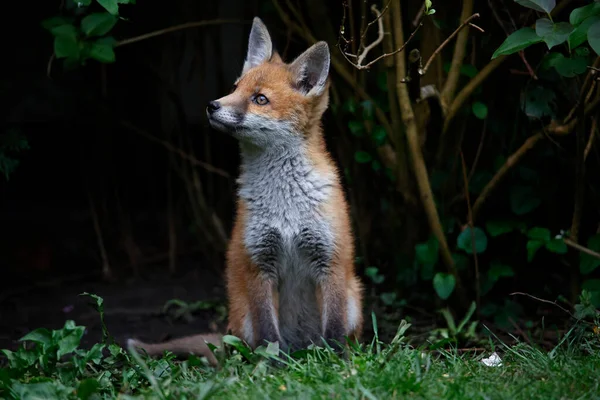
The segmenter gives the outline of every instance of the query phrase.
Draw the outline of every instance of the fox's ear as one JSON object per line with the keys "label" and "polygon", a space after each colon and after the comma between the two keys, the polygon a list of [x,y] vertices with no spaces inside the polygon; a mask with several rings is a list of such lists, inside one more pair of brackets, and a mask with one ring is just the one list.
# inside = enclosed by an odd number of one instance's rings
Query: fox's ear
{"label": "fox's ear", "polygon": [[299,91],[306,95],[319,95],[323,93],[326,88],[330,65],[330,55],[329,48],[326,42],[320,41],[312,46],[299,56],[290,64],[290,68],[293,75],[296,87]]}
{"label": "fox's ear", "polygon": [[242,75],[250,69],[270,59],[272,55],[272,51],[273,47],[271,38],[267,28],[260,18],[254,17],[253,24],[250,33],[247,54],[243,67]]}

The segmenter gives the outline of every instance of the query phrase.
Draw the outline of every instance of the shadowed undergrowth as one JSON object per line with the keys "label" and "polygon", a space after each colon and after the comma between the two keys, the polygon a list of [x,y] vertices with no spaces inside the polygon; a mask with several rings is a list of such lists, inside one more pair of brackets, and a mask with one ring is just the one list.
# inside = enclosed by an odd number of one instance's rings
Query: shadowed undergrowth
{"label": "shadowed undergrowth", "polygon": [[[410,324],[402,321],[394,338],[387,344],[378,339],[376,319],[373,315],[374,338],[370,343],[352,344],[346,358],[339,356],[327,346],[308,349],[293,354],[277,356],[277,346],[260,347],[253,352],[234,336],[226,336],[224,348],[213,349],[223,364],[218,370],[208,367],[204,360],[193,356],[184,361],[177,361],[170,353],[159,359],[151,359],[123,348],[114,342],[105,326],[103,343],[95,344],[89,351],[78,348],[85,329],[69,319],[60,330],[36,329],[21,339],[24,345],[14,352],[4,350],[5,366],[0,371],[0,397],[11,399],[78,399],[145,398],[171,399],[236,398],[361,398],[368,399],[417,398],[504,399],[599,398],[600,356],[596,333],[591,331],[588,325],[577,323],[562,338],[554,349],[547,351],[528,344],[505,345],[492,335],[484,352],[479,354],[461,351],[444,343],[430,343],[415,347],[410,344]],[[99,314],[103,318],[103,300],[93,294]],[[495,364],[489,364],[495,353],[500,357]]]}

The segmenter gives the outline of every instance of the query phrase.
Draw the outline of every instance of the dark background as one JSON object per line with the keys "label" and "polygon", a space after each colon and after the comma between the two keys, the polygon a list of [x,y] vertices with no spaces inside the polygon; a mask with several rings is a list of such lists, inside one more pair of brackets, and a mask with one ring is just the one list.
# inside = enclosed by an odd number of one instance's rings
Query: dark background
{"label": "dark background", "polygon": [[[54,39],[40,21],[65,12],[60,1],[12,2],[5,15],[14,28],[3,25],[3,73],[0,77],[2,136],[15,131],[27,138],[30,149],[16,155],[20,163],[8,179],[0,177],[0,348],[14,348],[19,337],[40,326],[58,329],[67,318],[89,327],[86,344],[99,339],[99,317],[78,294],[87,291],[104,296],[108,328],[119,341],[130,335],[150,340],[223,328],[219,310],[205,304],[187,320],[160,311],[168,299],[223,302],[223,256],[232,221],[239,156],[236,142],[207,128],[205,103],[226,93],[242,68],[252,18],[257,15],[266,23],[280,52],[289,61],[311,44],[286,25],[270,0],[172,1],[139,0],[136,5],[120,5],[122,19],[110,33],[119,41],[185,23],[204,20],[230,20],[211,25],[178,30],[115,48],[116,63],[105,65],[90,59],[79,69],[64,70],[62,60],[53,60],[48,74]],[[328,145],[343,174],[357,238],[357,268],[366,285],[365,321],[370,336],[370,312],[375,311],[385,334],[392,334],[400,319],[410,316],[418,333],[445,324],[437,311],[448,304],[459,319],[466,309],[453,296],[446,302],[437,297],[430,281],[435,271],[445,270],[440,261],[426,271],[414,261],[414,246],[428,240],[430,232],[422,207],[397,190],[384,167],[356,162],[356,151],[369,151],[378,157],[373,141],[351,134],[353,117],[340,112],[357,93],[333,70],[332,106],[323,119]],[[531,264],[527,261],[526,238],[520,233],[488,238],[488,248],[477,260],[483,277],[496,261],[509,266],[515,274],[500,281],[483,296],[481,320],[501,334],[538,324],[543,314],[560,329],[567,318],[551,306],[508,295],[519,290],[554,301],[559,295],[576,302],[584,278],[578,273],[577,252],[559,256],[540,250]],[[492,219],[514,218],[530,227],[541,226],[555,234],[570,226],[573,212],[574,168],[574,140],[572,136],[542,141],[498,188],[481,212],[479,226]],[[480,161],[471,186],[471,202],[492,177],[498,165],[543,124],[527,118],[520,106],[523,92],[532,82],[519,55],[512,55],[473,95],[490,110],[484,122],[473,115],[469,101],[451,129],[460,137],[467,164],[471,166],[485,132]],[[475,21],[486,33],[472,32],[464,62],[481,70],[507,35],[511,21],[519,27],[535,22],[534,15],[510,1],[477,1],[473,10],[482,16]],[[467,204],[460,196],[462,179],[459,154],[451,149],[443,163],[428,171],[452,249],[456,254],[456,237],[466,222]],[[295,3],[314,37],[329,42],[332,53],[339,53],[338,34],[344,11],[341,1],[309,0]],[[460,2],[434,2],[436,25],[428,22],[406,49],[420,48],[425,58],[459,25]],[[595,145],[586,165],[586,196],[580,235],[583,243],[597,231],[599,222],[598,149]],[[357,71],[347,64],[347,71],[390,115],[391,109],[386,88],[386,62],[382,61],[368,71]],[[534,211],[521,217],[510,214],[510,187],[529,183],[542,201]],[[452,43],[439,55],[424,83],[443,82],[453,48]],[[423,153],[432,166],[441,124],[433,109]],[[475,300],[473,261],[462,253],[466,261],[462,274],[469,300]],[[404,0],[405,38],[422,2]],[[556,101],[557,114],[563,117],[572,102],[568,89]],[[546,48],[540,46],[527,50],[528,61],[536,68]],[[211,171],[169,149],[170,145],[224,173]],[[363,2],[355,0],[351,5],[357,27]],[[575,0],[559,18],[568,21],[568,10],[588,2]],[[384,279],[371,279],[365,272],[375,266]],[[551,87],[571,85],[550,80],[541,84]],[[418,199],[413,178],[408,185]],[[378,47],[369,58],[382,54]],[[464,75],[458,89],[469,81]]]}

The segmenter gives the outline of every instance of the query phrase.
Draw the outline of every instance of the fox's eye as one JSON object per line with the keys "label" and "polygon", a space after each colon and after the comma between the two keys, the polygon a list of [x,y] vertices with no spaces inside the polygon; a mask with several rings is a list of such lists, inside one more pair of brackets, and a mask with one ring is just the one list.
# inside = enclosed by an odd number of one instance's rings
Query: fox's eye
{"label": "fox's eye", "polygon": [[261,105],[265,105],[270,102],[269,101],[266,96],[262,95],[263,94],[259,94],[255,96],[253,100],[256,104]]}

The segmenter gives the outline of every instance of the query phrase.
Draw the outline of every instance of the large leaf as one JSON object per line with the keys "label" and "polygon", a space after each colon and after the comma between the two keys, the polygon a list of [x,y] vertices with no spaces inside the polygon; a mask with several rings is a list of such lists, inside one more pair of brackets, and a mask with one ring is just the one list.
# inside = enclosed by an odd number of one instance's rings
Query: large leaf
{"label": "large leaf", "polygon": [[22,337],[19,341],[30,341],[41,344],[45,347],[52,343],[52,336],[51,332],[47,329],[43,328],[38,328]]}
{"label": "large leaf", "polygon": [[110,31],[114,26],[117,22],[118,18],[111,14],[106,12],[100,13],[93,13],[89,15],[82,19],[81,24],[81,28],[84,33],[88,36],[100,36],[104,35]]}
{"label": "large leaf", "polygon": [[531,262],[537,252],[545,243],[544,241],[536,239],[533,239],[528,241],[526,246],[527,248],[527,258],[528,262]]}
{"label": "large leaf", "polygon": [[433,285],[436,292],[441,299],[445,300],[451,295],[454,290],[455,286],[455,280],[454,276],[446,273],[437,273],[434,277],[433,281]]}
{"label": "large leaf", "polygon": [[472,104],[472,109],[473,113],[478,119],[482,119],[482,120],[486,118],[488,114],[488,107],[483,103],[479,101],[477,101]]}
{"label": "large leaf", "polygon": [[549,49],[550,49],[566,41],[574,28],[569,23],[563,22],[553,23],[549,18],[541,18],[536,21],[535,33],[545,41]]}
{"label": "large leaf", "polygon": [[90,52],[89,53],[90,57],[94,59],[103,63],[111,63],[115,62],[115,55],[113,47],[111,44],[99,42],[96,42],[91,44]]}
{"label": "large leaf", "polygon": [[600,14],[600,2],[595,2],[585,6],[573,9],[570,14],[569,19],[569,23],[575,26],[580,24],[590,17]]}
{"label": "large leaf", "polygon": [[[569,35],[568,42],[570,48],[575,49],[583,43],[588,39],[588,31],[591,26],[596,22],[600,21],[600,16],[593,16],[588,18],[575,28],[573,32]],[[600,4],[599,2],[594,4]]]}
{"label": "large leaf", "polygon": [[515,2],[521,5],[535,10],[541,12],[550,13],[554,8],[556,4],[556,0],[515,0]]}
{"label": "large leaf", "polygon": [[512,186],[510,193],[510,200],[511,210],[517,215],[524,215],[534,210],[541,204],[541,200],[537,194],[532,187],[528,186]]}
{"label": "large leaf", "polygon": [[437,239],[432,235],[427,242],[417,244],[415,247],[415,254],[417,259],[420,264],[425,265],[432,265],[436,264],[438,260],[438,256],[439,246]]}
{"label": "large leaf", "polygon": [[[116,0],[97,0],[98,3],[107,10],[110,14],[117,15],[118,13],[118,3],[120,3]],[[120,2],[123,3],[123,1]]]}
{"label": "large leaf", "polygon": [[[596,270],[600,265],[600,259],[592,255],[582,252],[580,254],[580,272],[583,274],[588,274]],[[596,253],[600,253],[600,234],[596,234],[588,239],[587,246],[589,249],[595,251]]]}
{"label": "large leaf", "polygon": [[564,77],[573,77],[585,73],[587,69],[587,63],[586,58],[574,56],[573,58],[561,57],[563,58],[557,58],[554,63],[554,67],[559,74]]}
{"label": "large leaf", "polygon": [[493,261],[490,266],[488,273],[488,278],[493,281],[497,281],[499,279],[503,277],[510,277],[514,276],[514,272],[511,266],[501,263],[497,261]]}
{"label": "large leaf", "polygon": [[[546,116],[553,116],[554,114],[553,108],[555,104],[556,93],[551,89],[540,85],[536,85],[530,88],[529,88],[523,93],[522,108],[523,112],[530,118],[536,119],[540,119]],[[564,58],[562,54],[558,55]]]}
{"label": "large leaf", "polygon": [[507,55],[515,53],[529,46],[543,41],[543,38],[537,35],[534,29],[529,27],[525,27],[518,30],[509,35],[492,56],[493,59],[501,55]]}
{"label": "large leaf", "polygon": [[568,249],[566,244],[562,238],[554,238],[547,242],[546,242],[545,246],[547,250],[553,253],[558,254],[566,254]]}
{"label": "large leaf", "polygon": [[471,254],[473,253],[473,240],[475,247],[475,253],[481,253],[485,251],[487,247],[488,241],[487,237],[484,231],[478,227],[474,227],[473,231],[469,226],[463,231],[461,232],[457,239],[457,247],[465,251],[466,253]]}
{"label": "large leaf", "polygon": [[527,233],[528,238],[533,239],[542,240],[540,241],[546,242],[550,241],[551,237],[550,229],[538,227],[532,227]]}
{"label": "large leaf", "polygon": [[600,55],[600,21],[595,21],[589,28],[587,32],[587,34],[588,42],[591,48],[595,51],[597,55]]}

